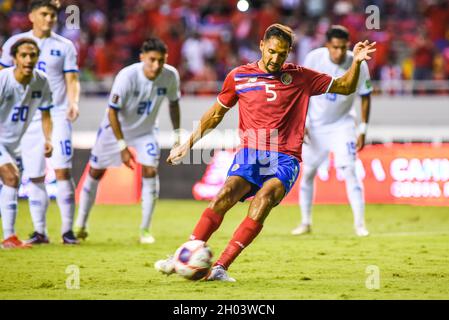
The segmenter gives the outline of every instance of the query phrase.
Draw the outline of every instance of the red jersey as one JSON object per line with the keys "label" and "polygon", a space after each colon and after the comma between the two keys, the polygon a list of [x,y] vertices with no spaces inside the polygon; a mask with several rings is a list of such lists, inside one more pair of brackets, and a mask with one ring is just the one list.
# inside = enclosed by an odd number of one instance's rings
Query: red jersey
{"label": "red jersey", "polygon": [[246,147],[261,150],[270,150],[284,153],[296,157],[300,162],[306,117],[310,96],[327,93],[332,83],[332,77],[291,63],[286,63],[278,73],[265,73],[259,68],[256,62],[234,68],[227,76],[224,82],[223,87],[217,98],[218,102],[224,107],[231,108],[239,101],[239,133],[242,147]]}

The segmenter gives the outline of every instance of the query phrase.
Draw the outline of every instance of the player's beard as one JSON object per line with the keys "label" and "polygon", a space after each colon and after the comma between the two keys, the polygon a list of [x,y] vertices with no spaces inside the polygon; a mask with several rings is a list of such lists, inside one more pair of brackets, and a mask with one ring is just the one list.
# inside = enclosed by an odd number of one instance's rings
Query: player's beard
{"label": "player's beard", "polygon": [[266,67],[266,68],[270,73],[274,73],[280,71],[281,67],[281,65],[276,65],[276,66],[269,63]]}
{"label": "player's beard", "polygon": [[265,69],[270,73],[275,73],[280,71],[282,67],[283,63],[275,64],[270,60],[265,64]]}

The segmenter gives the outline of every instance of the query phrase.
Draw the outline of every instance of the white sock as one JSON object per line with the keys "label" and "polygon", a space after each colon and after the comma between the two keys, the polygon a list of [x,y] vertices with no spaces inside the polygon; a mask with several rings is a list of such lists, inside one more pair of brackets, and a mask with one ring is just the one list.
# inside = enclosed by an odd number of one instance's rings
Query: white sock
{"label": "white sock", "polygon": [[362,182],[357,178],[354,164],[349,166],[341,167],[340,169],[345,180],[346,190],[348,199],[352,209],[354,218],[354,225],[357,227],[364,225],[364,218],[365,204],[363,186]]}
{"label": "white sock", "polygon": [[46,214],[49,203],[48,195],[46,190],[45,183],[35,183],[31,181],[29,184],[29,206],[32,219],[35,231],[41,234],[46,234]]}
{"label": "white sock", "polygon": [[84,228],[87,226],[87,220],[91,209],[94,203],[95,203],[98,185],[100,180],[93,179],[88,173],[84,182],[80,195],[79,203],[78,214],[76,222],[76,226]]}
{"label": "white sock", "polygon": [[312,168],[307,166],[303,166],[303,174],[301,179],[300,190],[300,203],[302,220],[302,224],[308,225],[312,225],[312,207],[314,192],[314,180],[317,170],[316,168]]}
{"label": "white sock", "polygon": [[3,184],[0,194],[0,208],[2,220],[3,234],[3,238],[6,239],[15,234],[15,229],[14,229],[17,212],[18,200],[17,201],[18,192],[17,188],[14,188]]}
{"label": "white sock", "polygon": [[159,195],[159,176],[157,175],[153,178],[142,178],[142,218],[141,229],[148,230],[150,226],[154,210],[155,205]]}
{"label": "white sock", "polygon": [[57,180],[57,192],[56,199],[60,210],[62,222],[62,226],[61,230],[62,234],[72,230],[74,216],[75,210],[75,200],[74,202],[75,188],[74,183],[72,179],[68,180]]}

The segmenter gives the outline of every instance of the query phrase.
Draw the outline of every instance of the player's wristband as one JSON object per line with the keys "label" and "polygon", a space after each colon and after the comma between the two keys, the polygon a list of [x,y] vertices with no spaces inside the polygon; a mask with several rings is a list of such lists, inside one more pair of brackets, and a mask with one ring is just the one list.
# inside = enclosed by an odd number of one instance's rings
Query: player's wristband
{"label": "player's wristband", "polygon": [[359,128],[359,134],[363,134],[366,135],[367,131],[367,123],[363,122],[364,123],[360,123]]}
{"label": "player's wristband", "polygon": [[127,145],[124,139],[121,139],[117,141],[120,151],[120,152],[126,149],[127,147]]}

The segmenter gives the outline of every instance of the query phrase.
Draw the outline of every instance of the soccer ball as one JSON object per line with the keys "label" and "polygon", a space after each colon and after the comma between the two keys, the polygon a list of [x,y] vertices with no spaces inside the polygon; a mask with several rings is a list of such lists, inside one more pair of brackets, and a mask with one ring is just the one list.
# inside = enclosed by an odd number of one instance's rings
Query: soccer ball
{"label": "soccer ball", "polygon": [[187,279],[192,280],[197,280],[201,279],[206,276],[210,269],[212,264],[211,260],[212,256],[212,252],[205,242],[200,240],[193,240],[185,243],[179,247],[175,253],[174,259],[175,263],[175,270],[178,274]]}

